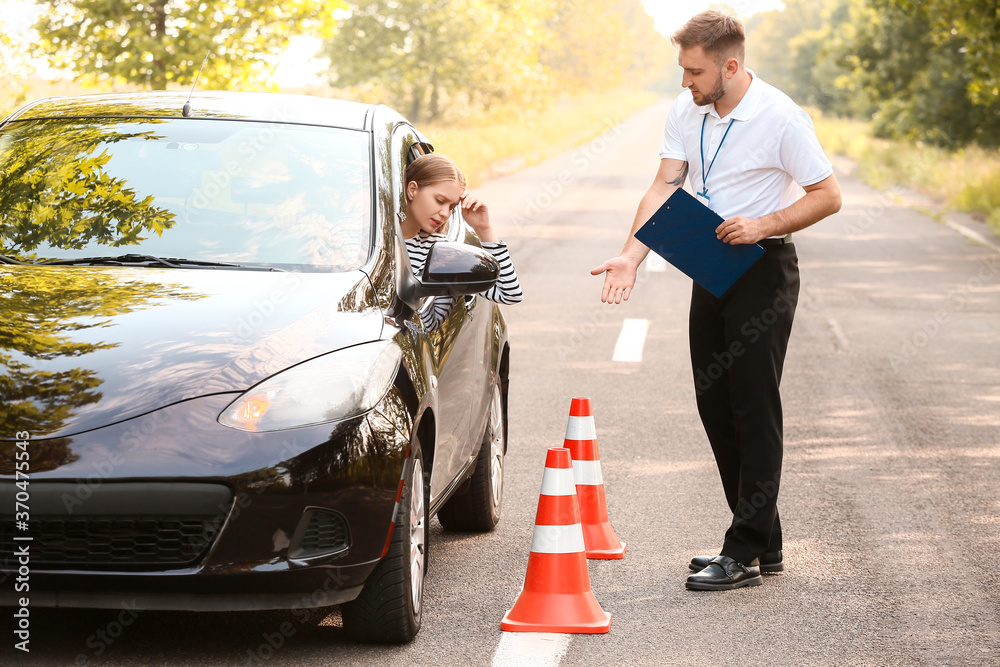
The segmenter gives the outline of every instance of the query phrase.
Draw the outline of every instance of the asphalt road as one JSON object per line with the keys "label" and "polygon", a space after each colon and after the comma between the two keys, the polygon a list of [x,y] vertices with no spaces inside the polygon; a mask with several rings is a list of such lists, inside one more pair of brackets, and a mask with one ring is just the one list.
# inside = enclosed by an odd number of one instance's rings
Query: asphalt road
{"label": "asphalt road", "polygon": [[[527,299],[506,311],[512,337],[511,420],[506,494],[501,524],[491,535],[450,535],[433,522],[423,630],[411,645],[388,648],[351,645],[343,636],[336,609],[324,610],[305,623],[284,613],[213,614],[32,609],[31,664],[183,665],[513,665],[520,645],[530,665],[883,665],[1000,664],[1000,340],[1000,251],[970,242],[953,230],[840,173],[845,198],[842,212],[795,237],[802,271],[802,292],[783,379],[786,443],[781,501],[787,571],[756,588],[720,593],[689,592],[682,587],[691,555],[718,551],[728,519],[720,482],[696,413],[687,352],[686,315],[691,282],[674,269],[644,272],[630,302],[614,307],[600,304],[601,281],[588,271],[619,250],[638,201],[654,174],[666,103],[625,120],[611,118],[605,135],[567,153],[478,188],[511,250]],[[609,634],[535,638],[500,632],[500,619],[516,598],[524,577],[546,448],[562,445],[572,396],[592,398],[611,520],[629,550],[621,561],[590,561],[592,590],[614,621]],[[641,362],[611,361],[616,340],[626,317],[650,322]],[[11,663],[13,641],[7,632],[0,660]]]}

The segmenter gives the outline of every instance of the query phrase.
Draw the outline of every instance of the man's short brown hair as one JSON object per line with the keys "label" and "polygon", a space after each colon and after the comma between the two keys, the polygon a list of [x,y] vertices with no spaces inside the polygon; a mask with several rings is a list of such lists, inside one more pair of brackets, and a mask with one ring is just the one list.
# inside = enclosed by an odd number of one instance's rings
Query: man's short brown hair
{"label": "man's short brown hair", "polygon": [[671,36],[671,41],[676,48],[688,48],[701,45],[707,55],[713,58],[720,67],[730,58],[735,57],[742,65],[745,54],[745,29],[743,23],[737,18],[715,10],[708,10],[697,14]]}

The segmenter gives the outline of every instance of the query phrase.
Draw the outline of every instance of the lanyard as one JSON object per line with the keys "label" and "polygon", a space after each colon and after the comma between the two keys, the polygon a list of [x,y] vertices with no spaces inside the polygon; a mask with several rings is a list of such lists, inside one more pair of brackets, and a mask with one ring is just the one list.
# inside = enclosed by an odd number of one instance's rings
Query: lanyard
{"label": "lanyard", "polygon": [[704,145],[704,130],[709,113],[703,114],[703,122],[701,130],[700,150],[701,154],[702,176],[703,188],[697,195],[704,198],[708,202],[711,200],[708,194],[706,180],[726,138],[734,123],[731,119],[728,126],[707,169],[705,168]]}

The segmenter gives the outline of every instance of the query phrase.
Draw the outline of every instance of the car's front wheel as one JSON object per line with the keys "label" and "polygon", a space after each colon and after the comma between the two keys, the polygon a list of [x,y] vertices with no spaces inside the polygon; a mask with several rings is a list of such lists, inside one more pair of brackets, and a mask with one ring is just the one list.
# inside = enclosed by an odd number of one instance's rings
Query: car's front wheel
{"label": "car's front wheel", "polygon": [[345,631],[355,640],[378,643],[406,643],[414,638],[421,626],[423,583],[426,569],[428,526],[425,479],[419,447],[415,444],[412,449],[404,480],[404,486],[388,552],[368,578],[358,599],[342,605],[341,610]]}
{"label": "car's front wheel", "polygon": [[466,489],[452,497],[441,509],[437,515],[445,529],[469,531],[491,531],[499,522],[503,491],[504,463],[506,444],[506,435],[504,415],[504,397],[499,382],[493,388],[488,419],[475,469]]}

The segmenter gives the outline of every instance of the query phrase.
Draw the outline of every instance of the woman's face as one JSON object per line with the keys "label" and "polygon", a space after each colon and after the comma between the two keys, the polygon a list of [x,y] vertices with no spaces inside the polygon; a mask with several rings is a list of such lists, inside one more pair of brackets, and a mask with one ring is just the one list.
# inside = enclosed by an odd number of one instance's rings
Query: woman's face
{"label": "woman's face", "polygon": [[404,234],[410,232],[409,237],[421,230],[430,233],[438,233],[448,221],[455,207],[459,205],[464,189],[458,181],[442,181],[421,187],[411,181],[406,188],[409,200],[406,219],[408,229],[404,229]]}

